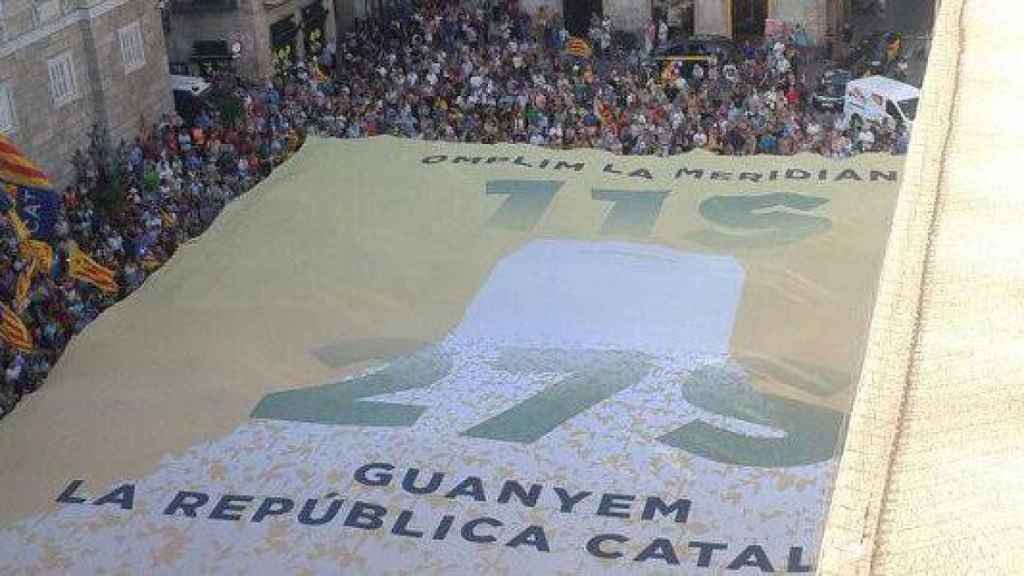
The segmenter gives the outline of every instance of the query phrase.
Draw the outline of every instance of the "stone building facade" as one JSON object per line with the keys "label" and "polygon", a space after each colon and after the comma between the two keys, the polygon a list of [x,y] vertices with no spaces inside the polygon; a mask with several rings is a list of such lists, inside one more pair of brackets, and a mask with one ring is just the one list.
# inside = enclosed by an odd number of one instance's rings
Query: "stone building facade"
{"label": "stone building facade", "polygon": [[651,20],[653,3],[649,0],[519,0],[519,7],[531,14],[536,14],[542,6],[548,13],[571,14],[577,6],[585,11],[598,13],[610,19],[614,29],[635,32],[640,32]]}
{"label": "stone building facade", "polygon": [[676,34],[712,34],[728,36],[756,36],[763,32],[765,19],[775,19],[791,24],[803,24],[811,42],[818,43],[823,42],[828,33],[837,30],[842,17],[844,0],[519,0],[521,7],[534,15],[541,7],[565,15],[580,7],[591,12],[597,12],[610,17],[615,28],[638,33],[656,17],[666,18]]}
{"label": "stone building facade", "polygon": [[809,40],[816,45],[824,42],[829,35],[837,32],[848,10],[845,6],[849,0],[655,0],[656,5],[665,6],[664,12],[673,13],[669,6],[680,5],[686,7],[685,11],[676,9],[677,13],[692,13],[692,33],[713,34],[735,37],[754,37],[763,35],[766,20],[771,19],[790,25],[800,24],[807,33]]}
{"label": "stone building facade", "polygon": [[792,24],[800,23],[804,27],[811,41],[817,44],[823,43],[830,34],[837,34],[844,19],[844,13],[843,2],[839,0],[770,0],[768,7],[768,17]]}
{"label": "stone building facade", "polygon": [[113,141],[133,138],[142,128],[173,108],[173,100],[168,77],[168,64],[159,11],[151,0],[0,0],[0,131],[7,135],[59,184],[69,183],[74,174],[70,160],[76,150],[87,145],[90,131],[94,124],[107,129]]}
{"label": "stone building facade", "polygon": [[329,41],[334,40],[336,28],[334,2],[330,0],[169,0],[168,54],[173,65],[191,68],[194,74],[204,64],[227,64],[246,77],[265,78],[273,74],[276,59],[304,60],[321,52]]}

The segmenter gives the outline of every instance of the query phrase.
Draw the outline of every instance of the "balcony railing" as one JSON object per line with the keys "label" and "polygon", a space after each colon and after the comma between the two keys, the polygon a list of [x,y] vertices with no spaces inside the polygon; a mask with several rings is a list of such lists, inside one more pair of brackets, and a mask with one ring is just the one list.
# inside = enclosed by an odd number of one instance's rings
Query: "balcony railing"
{"label": "balcony railing", "polygon": [[238,0],[171,0],[171,12],[184,14],[191,13],[204,13],[227,12],[233,11],[237,9],[239,5]]}

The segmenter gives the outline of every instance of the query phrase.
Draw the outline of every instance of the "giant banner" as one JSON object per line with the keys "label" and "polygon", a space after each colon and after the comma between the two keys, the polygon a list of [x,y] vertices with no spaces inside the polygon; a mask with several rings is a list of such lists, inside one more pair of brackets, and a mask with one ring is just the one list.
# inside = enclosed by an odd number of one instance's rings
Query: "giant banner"
{"label": "giant banner", "polygon": [[0,424],[0,546],[3,571],[177,573],[519,574],[679,573],[813,573],[900,178],[901,159],[875,155],[839,162],[812,156],[729,158],[694,153],[672,158],[620,158],[597,151],[557,151],[525,146],[457,145],[378,138],[360,141],[314,140],[263,184],[228,208],[207,234],[185,247],[135,295],[107,312],[74,342],[41,391]]}

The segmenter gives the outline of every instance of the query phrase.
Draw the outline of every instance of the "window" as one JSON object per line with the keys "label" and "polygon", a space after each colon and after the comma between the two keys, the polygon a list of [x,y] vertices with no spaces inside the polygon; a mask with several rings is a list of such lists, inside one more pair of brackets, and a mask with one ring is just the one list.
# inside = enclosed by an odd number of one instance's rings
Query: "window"
{"label": "window", "polygon": [[890,100],[886,100],[886,112],[893,120],[898,121],[902,121],[902,116],[900,112],[894,103]]}
{"label": "window", "polygon": [[4,83],[0,83],[0,134],[9,134],[14,132],[16,125],[13,103],[13,92],[8,84]]}
{"label": "window", "polygon": [[56,0],[43,0],[35,3],[35,22],[37,26],[45,24],[60,17],[60,3]]}
{"label": "window", "polygon": [[73,100],[78,96],[78,92],[74,72],[74,65],[71,52],[67,51],[48,61],[51,96],[54,106],[60,106]]}
{"label": "window", "polygon": [[899,101],[899,108],[903,111],[903,115],[910,121],[915,121],[919,98],[912,98],[910,99]]}
{"label": "window", "polygon": [[129,25],[119,29],[118,33],[119,37],[122,59],[126,75],[145,66],[145,59],[142,33],[140,23],[137,21]]}

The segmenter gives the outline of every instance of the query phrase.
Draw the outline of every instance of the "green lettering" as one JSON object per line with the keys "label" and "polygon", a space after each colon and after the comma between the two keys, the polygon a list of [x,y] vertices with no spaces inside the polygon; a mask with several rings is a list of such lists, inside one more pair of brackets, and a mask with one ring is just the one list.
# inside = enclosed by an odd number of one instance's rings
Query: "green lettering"
{"label": "green lettering", "polygon": [[591,194],[594,200],[614,203],[601,228],[601,233],[643,237],[649,236],[660,213],[663,203],[669,192],[664,190],[655,191],[645,190],[638,191],[624,190],[612,190],[594,189]]}
{"label": "green lettering", "polygon": [[396,404],[362,400],[370,397],[430,386],[448,374],[452,368],[452,359],[433,346],[391,362],[382,369],[356,378],[322,386],[274,393],[265,396],[253,410],[251,416],[255,418],[308,422],[339,425],[401,427],[413,425],[426,408],[421,406]]}
{"label": "green lettering", "polygon": [[692,405],[715,414],[783,431],[786,436],[779,438],[746,435],[720,428],[702,421],[693,421],[660,437],[661,442],[714,461],[737,466],[782,467],[802,466],[830,460],[838,448],[845,415],[840,412],[761,393],[752,386],[745,371],[735,363],[701,368],[694,373],[682,384],[684,398]]}
{"label": "green lettering", "polygon": [[725,230],[710,229],[689,234],[688,238],[706,246],[726,250],[771,248],[800,241],[809,237],[827,232],[832,228],[832,222],[828,218],[792,212],[808,212],[828,203],[828,199],[792,193],[773,193],[753,196],[717,196],[706,199],[699,205],[701,216]]}
{"label": "green lettering", "polygon": [[540,221],[559,189],[564,185],[564,181],[534,180],[496,180],[488,181],[486,187],[486,195],[507,195],[508,197],[490,219],[489,225],[498,228],[523,231],[530,230]]}
{"label": "green lettering", "polygon": [[503,351],[497,362],[496,369],[517,373],[560,372],[569,374],[532,397],[468,430],[463,434],[472,437],[527,444],[536,441],[570,419],[641,380],[648,369],[648,359],[641,353],[615,351],[589,351],[533,350],[514,349]]}

